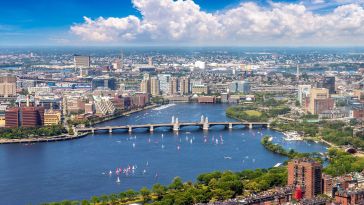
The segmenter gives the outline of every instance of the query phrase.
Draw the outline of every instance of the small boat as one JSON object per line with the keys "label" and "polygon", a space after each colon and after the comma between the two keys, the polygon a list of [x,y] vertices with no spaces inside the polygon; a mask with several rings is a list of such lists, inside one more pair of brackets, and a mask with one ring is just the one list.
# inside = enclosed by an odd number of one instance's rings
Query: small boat
{"label": "small boat", "polygon": [[118,176],[116,182],[119,183],[120,183],[120,178]]}
{"label": "small boat", "polygon": [[283,164],[281,163],[276,163],[278,164],[274,165],[274,167],[278,167]]}
{"label": "small boat", "polygon": [[224,159],[228,159],[231,160],[232,158],[233,157],[225,156],[224,155]]}
{"label": "small boat", "polygon": [[112,171],[110,169],[109,174],[110,175],[112,175]]}

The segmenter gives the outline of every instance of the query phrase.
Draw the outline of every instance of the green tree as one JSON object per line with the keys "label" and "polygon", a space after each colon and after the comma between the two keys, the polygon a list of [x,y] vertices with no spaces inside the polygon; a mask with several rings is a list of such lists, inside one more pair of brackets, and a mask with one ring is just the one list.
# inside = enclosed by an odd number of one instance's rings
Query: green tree
{"label": "green tree", "polygon": [[142,189],[141,187],[140,193],[143,199],[144,204],[145,203],[150,200],[150,190],[145,187],[143,187]]}

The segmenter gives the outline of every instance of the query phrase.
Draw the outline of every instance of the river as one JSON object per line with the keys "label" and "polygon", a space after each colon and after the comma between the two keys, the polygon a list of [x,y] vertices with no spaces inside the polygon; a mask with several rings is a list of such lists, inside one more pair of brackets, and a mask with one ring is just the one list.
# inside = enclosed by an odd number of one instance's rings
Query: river
{"label": "river", "polygon": [[[175,176],[179,176],[185,181],[189,180],[194,181],[199,174],[216,170],[225,170],[240,171],[244,169],[267,168],[286,160],[286,158],[269,152],[259,143],[263,135],[273,135],[273,141],[280,144],[286,148],[292,148],[302,152],[325,152],[326,148],[323,144],[300,141],[284,141],[281,133],[269,129],[261,128],[248,129],[236,128],[230,131],[217,126],[206,132],[190,127],[184,128],[177,134],[162,128],[156,128],[153,134],[141,129],[130,135],[126,133],[99,133],[77,140],[26,145],[22,144],[8,144],[0,146],[0,192],[1,204],[11,205],[24,204],[38,204],[44,202],[79,199],[88,199],[92,196],[120,192],[130,188],[137,190],[144,186],[151,187],[154,183],[169,184]],[[173,115],[179,118],[179,122],[194,122],[199,121],[202,114],[208,117],[210,122],[217,121],[235,121],[225,116],[226,105],[179,104],[160,110],[147,110],[100,124],[97,126],[158,123],[170,122]],[[115,171],[118,167],[128,172],[119,175],[121,183],[116,183],[117,178]],[[110,177],[109,173],[110,169],[113,173]]]}

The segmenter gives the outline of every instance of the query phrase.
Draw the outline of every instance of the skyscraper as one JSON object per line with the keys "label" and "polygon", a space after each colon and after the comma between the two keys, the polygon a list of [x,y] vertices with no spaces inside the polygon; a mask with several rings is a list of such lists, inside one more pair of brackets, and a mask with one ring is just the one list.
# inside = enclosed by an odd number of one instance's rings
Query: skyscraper
{"label": "skyscraper", "polygon": [[334,107],[334,103],[333,99],[330,98],[329,90],[325,88],[312,88],[310,92],[309,99],[309,104],[307,108],[307,111],[312,114],[319,114],[324,111],[329,110],[330,110]]}
{"label": "skyscraper", "polygon": [[169,91],[169,85],[171,77],[171,75],[169,74],[160,74],[159,73],[158,78],[160,82],[160,90],[164,93],[168,93]]}
{"label": "skyscraper", "polygon": [[322,188],[321,190],[322,176],[322,164],[311,159],[302,158],[304,159],[295,159],[289,162],[288,163],[288,185],[296,186],[296,189],[302,191],[303,197],[309,199],[313,198],[319,194],[321,194]]}
{"label": "skyscraper", "polygon": [[142,93],[149,94],[151,92],[150,85],[150,80],[148,79],[143,79],[141,82],[140,86],[140,90]]}
{"label": "skyscraper", "polygon": [[169,87],[169,93],[170,95],[174,95],[178,93],[178,78],[174,77],[172,77],[170,78]]}
{"label": "skyscraper", "polygon": [[80,76],[87,76],[88,74],[88,70],[90,67],[90,56],[74,55],[74,64],[75,68],[81,69],[80,70]]}
{"label": "skyscraper", "polygon": [[156,96],[160,95],[160,82],[157,77],[151,77],[150,80],[151,94],[152,96]]}
{"label": "skyscraper", "polygon": [[179,87],[180,89],[180,94],[183,95],[188,95],[190,92],[190,78],[188,77],[182,77],[179,79],[180,83],[179,81],[180,85]]}

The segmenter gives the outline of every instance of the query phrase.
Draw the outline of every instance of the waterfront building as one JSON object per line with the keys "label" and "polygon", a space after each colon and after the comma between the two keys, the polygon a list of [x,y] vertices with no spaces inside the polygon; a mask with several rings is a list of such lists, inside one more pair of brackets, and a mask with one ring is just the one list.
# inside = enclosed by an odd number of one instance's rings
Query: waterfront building
{"label": "waterfront building", "polygon": [[21,107],[19,108],[9,108],[5,113],[5,127],[9,128],[26,127],[35,127],[42,126],[44,123],[44,108],[42,107]]}
{"label": "waterfront building", "polygon": [[115,107],[111,101],[111,97],[105,96],[104,97],[98,96],[93,96],[94,101],[95,109],[97,115],[109,115],[114,114],[114,113],[116,109]]}
{"label": "waterfront building", "polygon": [[0,76],[0,98],[3,98],[16,97],[17,80],[16,76],[8,75],[2,75],[4,76]]}
{"label": "waterfront building", "polygon": [[44,114],[44,125],[47,126],[53,125],[57,125],[61,123],[61,112],[56,110],[46,110]]}
{"label": "waterfront building", "polygon": [[178,92],[178,78],[174,77],[171,77],[169,85],[169,94],[172,95],[176,95]]}
{"label": "waterfront building", "polygon": [[111,90],[116,90],[117,88],[116,83],[116,79],[112,77],[105,76],[101,76],[92,79],[92,90],[95,90],[97,88],[109,88]]}
{"label": "waterfront building", "polygon": [[140,90],[141,92],[146,94],[150,94],[151,92],[150,80],[148,79],[143,79],[140,85]]}
{"label": "waterfront building", "polygon": [[214,96],[202,96],[198,97],[198,103],[216,103],[216,97]]}
{"label": "waterfront building", "polygon": [[160,86],[160,89],[163,94],[165,94],[169,92],[169,86],[171,78],[171,75],[169,74],[158,74],[158,78],[160,83],[159,82]]}
{"label": "waterfront building", "polygon": [[298,93],[297,100],[298,100],[300,105],[304,107],[305,107],[306,98],[309,96],[311,89],[311,85],[298,85]]}
{"label": "waterfront building", "polygon": [[354,97],[355,97],[360,101],[364,100],[364,90],[354,90],[353,93]]}
{"label": "waterfront building", "polygon": [[322,166],[320,163],[308,158],[304,158],[300,159],[295,159],[288,162],[288,186],[296,186],[296,192],[302,193],[301,198],[311,199],[318,195],[322,193]]}
{"label": "waterfront building", "polygon": [[160,82],[157,77],[151,77],[150,80],[150,92],[152,96],[156,96],[160,95]]}
{"label": "waterfront building", "polygon": [[179,79],[179,83],[180,95],[186,95],[190,94],[190,78],[188,77],[182,77]]}
{"label": "waterfront building", "polygon": [[195,94],[206,94],[210,93],[208,91],[208,86],[206,85],[193,85],[192,88],[192,93]]}

